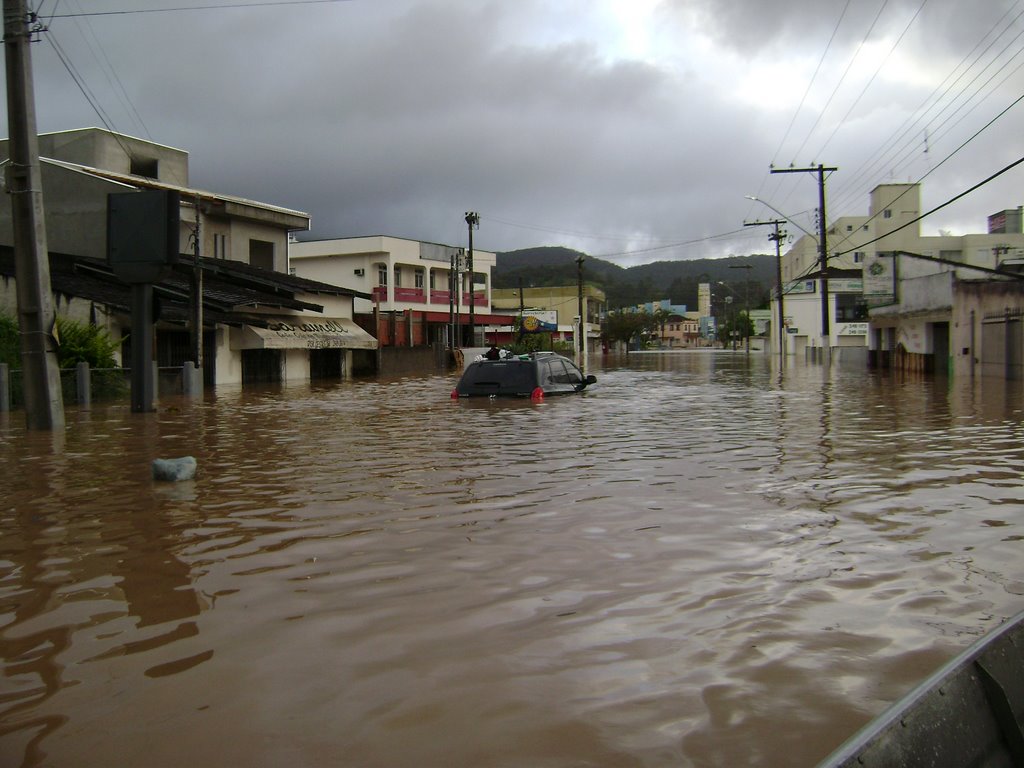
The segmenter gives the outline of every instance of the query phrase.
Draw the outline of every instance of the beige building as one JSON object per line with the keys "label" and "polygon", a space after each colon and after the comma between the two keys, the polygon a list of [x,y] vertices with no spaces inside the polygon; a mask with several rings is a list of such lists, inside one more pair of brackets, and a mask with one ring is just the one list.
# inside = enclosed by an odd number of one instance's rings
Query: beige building
{"label": "beige building", "polygon": [[[919,184],[881,184],[871,192],[868,216],[839,218],[828,228],[829,263],[827,317],[830,326],[827,338],[821,336],[823,305],[816,239],[805,235],[783,256],[784,301],[789,354],[812,357],[826,345],[831,358],[869,359],[878,364],[917,370],[995,370],[1002,362],[983,363],[986,358],[1000,354],[992,342],[985,357],[979,349],[983,338],[996,339],[996,325],[1005,338],[1014,339],[1014,325],[1005,318],[1021,309],[1017,303],[995,306],[1019,293],[1004,283],[1015,283],[1024,259],[1024,240],[1017,211],[1002,212],[991,217],[987,232],[958,235],[921,236],[921,205]],[[775,298],[771,316],[776,317]]]}
{"label": "beige building", "polygon": [[[527,287],[522,289],[514,288],[495,289],[492,293],[492,300],[495,311],[504,314],[513,314],[518,317],[522,308],[526,316],[532,310],[555,313],[556,340],[568,340],[574,338],[580,303],[580,286],[569,286]],[[601,315],[606,311],[606,296],[602,290],[594,286],[584,284],[582,294],[587,344],[588,349],[593,349],[600,338]],[[505,328],[494,331],[509,330]]]}
{"label": "beige building", "polygon": [[[45,220],[55,307],[60,314],[105,326],[114,340],[125,339],[130,323],[130,288],[115,277],[107,263],[107,210],[109,194],[168,189],[180,196],[179,264],[153,289],[162,313],[156,327],[156,357],[160,367],[177,367],[196,358],[191,327],[195,233],[198,226],[201,271],[203,275],[203,366],[207,385],[307,380],[320,374],[332,379],[352,373],[354,351],[374,350],[377,341],[352,322],[353,304],[360,292],[292,277],[288,273],[289,233],[309,228],[310,216],[299,211],[190,187],[188,152],[95,128],[39,135],[40,165],[43,187]],[[11,206],[0,206],[0,272],[13,277]],[[0,286],[0,309],[14,311],[16,296],[12,279]],[[0,141],[0,162],[7,164],[8,141]]]}

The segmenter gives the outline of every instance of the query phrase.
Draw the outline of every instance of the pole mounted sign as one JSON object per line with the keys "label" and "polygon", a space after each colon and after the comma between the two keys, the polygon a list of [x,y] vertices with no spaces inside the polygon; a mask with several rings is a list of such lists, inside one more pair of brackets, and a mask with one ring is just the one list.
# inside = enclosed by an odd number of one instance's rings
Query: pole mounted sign
{"label": "pole mounted sign", "polygon": [[180,197],[177,192],[165,190],[150,190],[137,192],[108,194],[108,262],[117,277],[128,284],[157,283],[168,275],[172,266],[178,262],[179,250]]}
{"label": "pole mounted sign", "polygon": [[108,194],[107,243],[108,263],[118,278],[132,285],[131,359],[131,399],[133,412],[155,411],[156,379],[153,362],[154,311],[153,284],[167,277],[179,256],[180,198],[178,193],[167,190],[149,190],[136,192]]}

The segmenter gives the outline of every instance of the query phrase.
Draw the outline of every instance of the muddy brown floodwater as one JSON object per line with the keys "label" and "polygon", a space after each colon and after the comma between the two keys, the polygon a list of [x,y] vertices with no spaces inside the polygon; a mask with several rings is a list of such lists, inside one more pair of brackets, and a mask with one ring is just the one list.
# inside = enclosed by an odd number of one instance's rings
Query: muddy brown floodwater
{"label": "muddy brown floodwater", "polygon": [[[1024,607],[1024,417],[1019,389],[798,365],[779,375],[761,355],[689,352],[592,361],[599,384],[584,394],[542,402],[449,401],[454,376],[437,375],[266,391],[219,390],[200,402],[164,399],[155,414],[131,414],[127,404],[68,411],[66,433],[27,433],[21,413],[0,420],[0,766],[813,766],[865,722],[972,641]],[[189,454],[199,461],[195,481],[161,485],[150,480],[151,459]]]}

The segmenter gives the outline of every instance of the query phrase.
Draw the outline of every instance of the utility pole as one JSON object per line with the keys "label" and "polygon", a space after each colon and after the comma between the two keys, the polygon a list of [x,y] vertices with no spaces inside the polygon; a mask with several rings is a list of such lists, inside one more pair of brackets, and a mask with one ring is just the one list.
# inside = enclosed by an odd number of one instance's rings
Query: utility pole
{"label": "utility pole", "polygon": [[585,322],[583,280],[583,267],[584,257],[581,253],[576,260],[578,271],[577,280],[579,327],[579,337],[577,345],[579,353],[579,360],[581,368],[585,368]]}
{"label": "utility pole", "polygon": [[777,296],[778,304],[777,318],[780,360],[785,360],[785,342],[786,338],[782,275],[781,248],[781,241],[786,235],[785,231],[780,231],[780,225],[784,224],[786,220],[778,219],[764,221],[745,222],[743,226],[757,226],[768,225],[774,227],[774,232],[768,236],[775,243],[776,257]]}
{"label": "utility pole", "polygon": [[448,277],[449,299],[449,332],[448,347],[452,350],[456,349],[455,330],[455,302],[456,280],[455,274],[456,266],[457,253],[456,249],[452,249],[450,253],[450,268]]}
{"label": "utility pole", "polygon": [[10,155],[6,177],[6,189],[11,195],[19,324],[24,396],[27,428],[41,430],[63,430],[65,423],[55,339],[55,316],[51,289],[35,109],[33,80],[29,46],[32,33],[40,30],[35,14],[28,13],[26,0],[3,0],[4,34]]}
{"label": "utility pole", "polygon": [[522,341],[524,331],[523,322],[525,311],[525,302],[523,290],[523,283],[521,275],[518,279],[519,298],[520,308],[518,336],[518,342],[521,343]]}
{"label": "utility pole", "polygon": [[779,169],[772,168],[770,173],[804,173],[808,172],[817,173],[819,193],[819,261],[821,277],[822,342],[824,355],[830,350],[830,331],[827,268],[827,236],[825,198],[825,173],[837,171],[837,167],[826,167],[820,164],[814,167]]}
{"label": "utility pole", "polygon": [[197,195],[194,202],[195,222],[193,234],[193,252],[194,264],[192,278],[192,296],[193,302],[191,323],[193,336],[192,340],[195,365],[201,372],[203,368],[203,306],[202,302],[203,282],[202,268],[200,260],[201,256],[201,198]]}
{"label": "utility pole", "polygon": [[470,345],[472,346],[476,344],[474,311],[475,305],[475,283],[473,259],[473,235],[474,229],[479,229],[479,215],[475,212],[466,212],[465,218],[468,228],[468,259],[467,270],[469,277],[469,313]]}

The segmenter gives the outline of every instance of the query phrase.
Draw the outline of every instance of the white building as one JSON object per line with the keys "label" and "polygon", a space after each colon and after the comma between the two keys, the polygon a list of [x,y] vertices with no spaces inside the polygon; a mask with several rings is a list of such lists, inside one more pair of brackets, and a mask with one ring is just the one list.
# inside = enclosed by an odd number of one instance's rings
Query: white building
{"label": "white building", "polygon": [[[492,314],[492,271],[496,262],[496,253],[474,249],[471,275],[467,255],[463,248],[386,236],[370,236],[293,242],[290,251],[290,266],[295,275],[353,289],[372,297],[355,301],[356,315],[378,314],[377,337],[384,345],[411,346],[438,343],[448,345],[452,318],[461,332],[455,346],[478,346],[483,343],[480,334],[484,326],[508,324],[509,319]],[[450,285],[454,274],[458,288],[452,292]],[[469,329],[471,301],[474,329]]]}
{"label": "white building", "polygon": [[[987,273],[964,265],[993,270],[1024,261],[1024,234],[1011,232],[923,237],[920,233],[920,184],[883,184],[871,191],[868,216],[838,218],[827,230],[828,268],[828,304],[824,318],[817,239],[803,235],[783,257],[784,306],[787,328],[787,354],[803,359],[863,360],[867,357],[886,365],[896,353],[903,356],[902,366],[930,368],[932,363],[910,362],[917,356],[949,357],[954,279],[982,279]],[[777,317],[777,297],[773,297],[772,317]],[[773,350],[777,350],[777,335],[773,333]]]}

